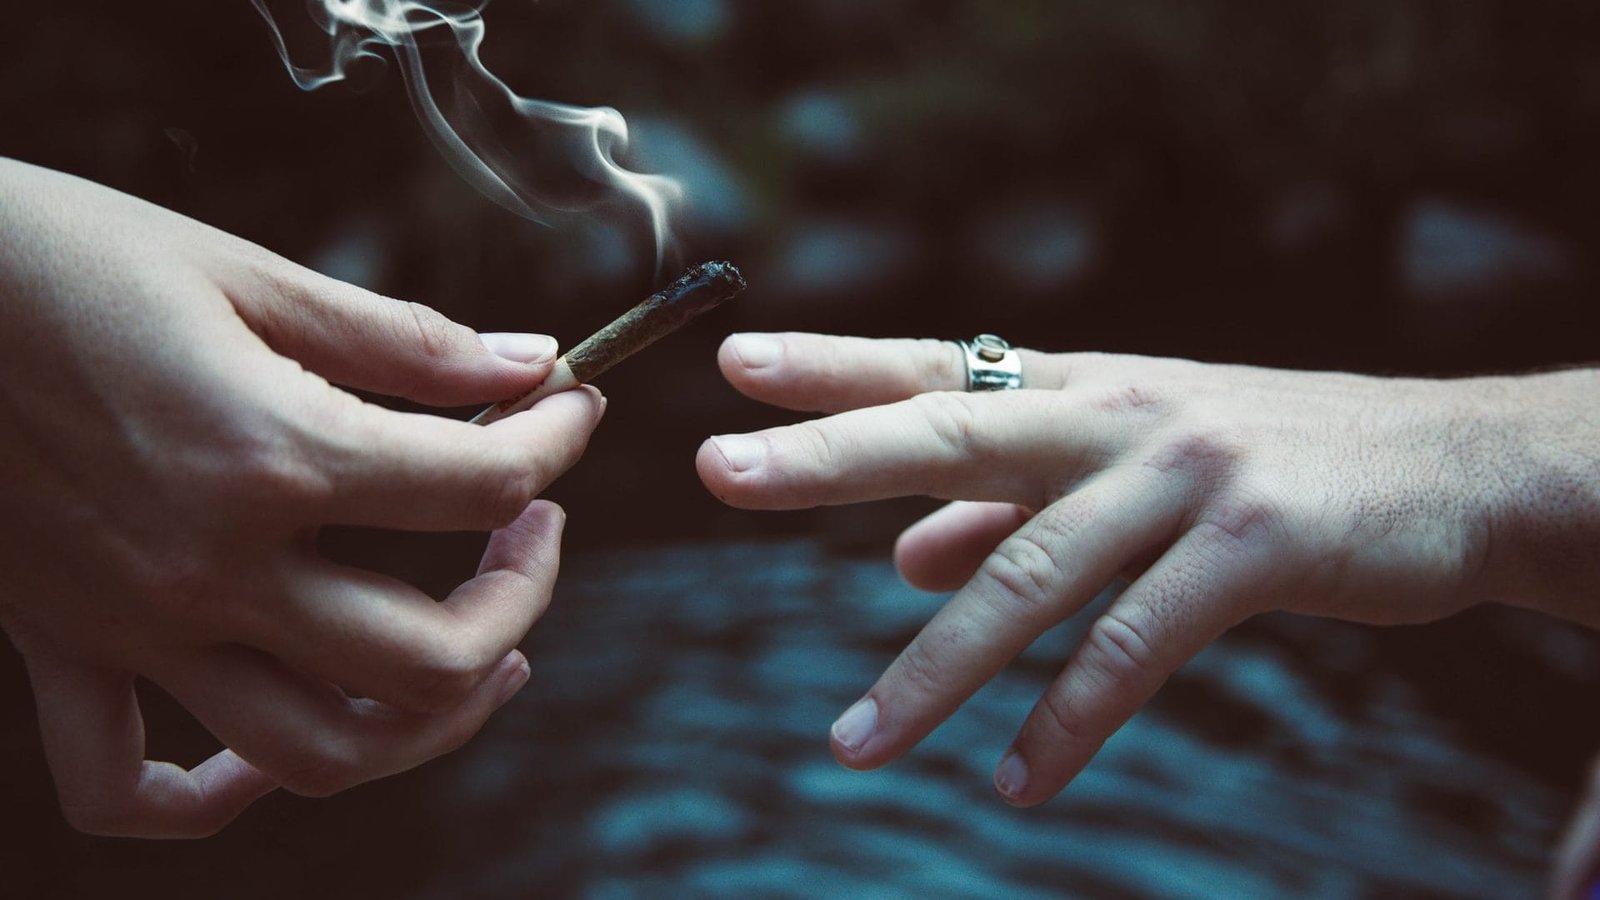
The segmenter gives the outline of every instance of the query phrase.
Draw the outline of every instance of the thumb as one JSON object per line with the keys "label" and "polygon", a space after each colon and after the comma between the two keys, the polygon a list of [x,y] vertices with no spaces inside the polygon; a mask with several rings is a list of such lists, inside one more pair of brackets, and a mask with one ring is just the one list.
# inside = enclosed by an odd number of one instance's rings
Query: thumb
{"label": "thumb", "polygon": [[272,256],[244,281],[245,291],[223,284],[231,301],[247,324],[270,348],[334,383],[433,405],[460,405],[501,400],[534,388],[550,373],[558,348],[549,336],[528,334],[481,335],[422,304],[387,298]]}

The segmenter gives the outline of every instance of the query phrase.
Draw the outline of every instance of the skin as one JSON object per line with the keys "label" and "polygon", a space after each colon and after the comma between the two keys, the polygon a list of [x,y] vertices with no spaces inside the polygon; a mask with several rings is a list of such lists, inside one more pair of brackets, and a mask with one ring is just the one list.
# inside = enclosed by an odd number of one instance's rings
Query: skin
{"label": "skin", "polygon": [[712,437],[700,450],[696,465],[709,490],[734,507],[780,510],[924,495],[954,502],[903,532],[894,550],[898,569],[913,586],[956,594],[832,730],[832,751],[848,768],[872,769],[903,755],[1044,631],[1077,613],[1115,577],[1132,583],[1098,619],[1021,727],[996,769],[995,787],[1009,803],[1030,807],[1056,795],[1171,674],[1226,630],[1258,613],[1276,609],[1382,625],[1429,622],[1489,601],[1526,606],[1597,627],[1600,609],[1600,370],[1442,381],[1283,371],[1127,356],[1022,352],[1025,391],[964,394],[964,363],[953,343],[782,334],[732,336],[718,357],[727,380],[753,399],[825,417],[752,434]]}
{"label": "skin", "polygon": [[[0,159],[0,500],[0,624],[24,658],[33,685],[44,744],[66,819],[80,830],[107,835],[195,837],[213,833],[275,787],[318,797],[415,766],[461,745],[528,680],[528,665],[515,646],[546,607],[558,566],[564,513],[534,497],[580,456],[604,406],[591,389],[562,393],[489,428],[368,405],[334,384],[444,405],[487,402],[529,390],[547,375],[557,350],[552,339],[529,335],[478,335],[425,307],[383,298],[318,275],[243,241],[125,195],[64,175]],[[380,574],[335,565],[315,552],[315,534],[326,524],[434,531],[493,530],[480,570],[442,603]],[[191,770],[144,758],[144,729],[134,690],[135,677],[148,679],[182,703],[227,748]]]}

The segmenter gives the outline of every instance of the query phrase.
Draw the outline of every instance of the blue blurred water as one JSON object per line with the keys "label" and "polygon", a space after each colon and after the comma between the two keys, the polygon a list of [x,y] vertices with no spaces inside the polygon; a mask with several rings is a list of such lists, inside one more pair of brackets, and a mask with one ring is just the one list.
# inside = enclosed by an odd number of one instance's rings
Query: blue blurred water
{"label": "blue blurred water", "polygon": [[[416,770],[321,800],[272,795],[214,839],[176,843],[95,839],[69,832],[55,811],[19,665],[7,656],[0,689],[0,795],[8,801],[0,841],[0,898],[328,897],[458,898],[807,897],[1328,898],[1536,898],[1550,855],[1600,731],[1590,712],[1600,664],[1597,635],[1529,614],[1490,609],[1422,628],[1374,629],[1287,616],[1267,616],[1234,630],[1176,675],[1059,799],[1034,810],[1011,810],[992,793],[991,773],[1014,731],[1080,636],[1078,622],[1049,633],[906,758],[876,773],[851,773],[834,764],[825,739],[831,720],[857,698],[944,600],[905,588],[885,561],[842,554],[815,542],[711,543],[570,553],[552,608],[525,642],[533,681],[464,749]],[[214,751],[216,743],[154,693],[145,698],[152,754],[191,763]],[[431,569],[455,571],[448,551],[409,554]]]}
{"label": "blue blurred water", "polygon": [[[1464,725],[1429,704],[1428,686],[1380,662],[1386,651],[1377,632],[1341,624],[1272,616],[1226,636],[1173,679],[1151,706],[1123,729],[1061,798],[1037,810],[1012,810],[994,796],[989,780],[1001,750],[1078,637],[1078,624],[1052,631],[906,759],[870,775],[846,771],[831,761],[824,736],[833,717],[854,701],[942,600],[903,587],[886,563],[833,557],[812,543],[673,547],[588,559],[568,573],[557,607],[531,638],[532,684],[432,785],[426,814],[464,825],[442,871],[412,897],[522,897],[531,891],[599,898],[695,896],[1314,898],[1536,896],[1569,799],[1517,760],[1474,744]],[[1593,672],[1597,647],[1580,636],[1567,648],[1566,665]]]}

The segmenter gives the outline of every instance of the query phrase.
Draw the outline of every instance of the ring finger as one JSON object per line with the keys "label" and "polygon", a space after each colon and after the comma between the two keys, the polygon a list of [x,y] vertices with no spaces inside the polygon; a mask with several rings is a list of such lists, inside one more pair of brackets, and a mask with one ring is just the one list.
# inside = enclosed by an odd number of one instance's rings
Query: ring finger
{"label": "ring finger", "polygon": [[1029,508],[1008,503],[979,503],[958,501],[949,504],[906,529],[895,545],[894,558],[898,571],[907,583],[927,591],[955,591],[973,577],[984,561],[1006,537],[1021,528],[1035,513]]}
{"label": "ring finger", "polygon": [[[754,399],[791,409],[831,413],[891,403],[932,391],[963,391],[967,385],[964,354],[955,342],[926,339],[874,339],[802,333],[749,333],[730,336],[719,350],[718,364],[731,385]],[[1023,385],[1034,389],[1054,389],[1062,386],[1065,366],[1062,357],[1019,349],[1023,367]]]}

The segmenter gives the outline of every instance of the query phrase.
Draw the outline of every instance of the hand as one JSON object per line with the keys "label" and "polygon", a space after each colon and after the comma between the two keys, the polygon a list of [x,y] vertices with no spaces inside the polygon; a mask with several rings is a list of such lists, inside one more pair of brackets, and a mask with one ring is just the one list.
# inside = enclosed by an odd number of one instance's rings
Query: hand
{"label": "hand", "polygon": [[1549,893],[1550,900],[1590,900],[1600,894],[1600,755],[1591,763],[1589,785],[1572,818],[1557,853]]}
{"label": "hand", "polygon": [[[323,795],[418,765],[463,743],[528,678],[527,662],[514,648],[549,600],[564,517],[558,507],[532,499],[579,457],[604,405],[593,390],[569,391],[490,428],[366,405],[330,382],[436,404],[482,404],[536,387],[554,362],[554,341],[524,334],[480,337],[434,312],[337,283],[201,224],[78,179],[0,160],[0,465],[0,622],[27,662],[50,766],[68,822],[87,832],[142,836],[198,836],[212,833],[277,784],[299,794]],[[419,530],[494,530],[479,573],[441,603],[392,578],[332,564],[313,549],[318,527],[333,524]],[[144,759],[144,729],[132,686],[139,675],[169,692],[229,748],[191,771]]]}
{"label": "hand", "polygon": [[1173,672],[1228,628],[1257,613],[1276,608],[1377,624],[1435,620],[1485,600],[1515,601],[1596,624],[1595,589],[1600,583],[1600,424],[1594,412],[1600,376],[1581,371],[1521,379],[1391,380],[1110,355],[1022,353],[1026,391],[963,394],[964,364],[956,345],[931,341],[883,341],[790,334],[733,336],[719,359],[727,379],[750,397],[786,407],[838,415],[754,434],[712,438],[696,460],[703,481],[725,502],[750,509],[791,509],[920,494],[957,501],[904,532],[894,552],[900,571],[914,586],[958,592],[832,731],[834,752],[847,767],[876,768],[906,752],[1045,630],[1075,614],[1121,573],[1134,581],[1089,629],[1086,638],[1032,712],[996,771],[996,788],[1012,804],[1033,805],[1054,796]]}

